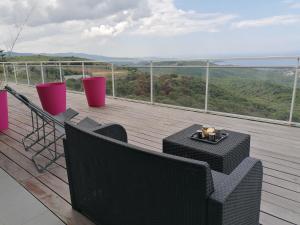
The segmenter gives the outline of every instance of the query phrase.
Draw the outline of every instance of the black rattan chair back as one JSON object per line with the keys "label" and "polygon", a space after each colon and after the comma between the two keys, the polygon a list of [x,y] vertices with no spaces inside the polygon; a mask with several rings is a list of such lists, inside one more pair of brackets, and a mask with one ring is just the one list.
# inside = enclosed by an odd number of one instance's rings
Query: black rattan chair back
{"label": "black rattan chair back", "polygon": [[65,126],[66,132],[66,140],[64,140],[65,154],[67,165],[72,202],[74,208],[88,217],[97,224],[124,225],[199,225],[206,224],[207,216],[207,198],[213,191],[211,172],[207,163],[145,150],[129,144],[90,131],[86,131],[67,122]]}

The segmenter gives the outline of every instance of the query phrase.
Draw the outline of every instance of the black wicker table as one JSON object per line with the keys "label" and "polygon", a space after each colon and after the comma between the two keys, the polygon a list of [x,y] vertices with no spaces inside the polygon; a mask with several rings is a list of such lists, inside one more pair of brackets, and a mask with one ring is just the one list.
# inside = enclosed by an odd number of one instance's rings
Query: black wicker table
{"label": "black wicker table", "polygon": [[209,164],[212,169],[226,174],[230,174],[241,162],[244,159],[249,156],[250,146],[250,135],[245,134],[226,130],[225,132],[229,133],[228,137],[217,144],[211,144],[197,141],[190,138],[193,133],[197,130],[202,128],[202,126],[195,124],[168,137],[163,140],[163,152],[166,153],[183,157],[188,158],[205,161]]}

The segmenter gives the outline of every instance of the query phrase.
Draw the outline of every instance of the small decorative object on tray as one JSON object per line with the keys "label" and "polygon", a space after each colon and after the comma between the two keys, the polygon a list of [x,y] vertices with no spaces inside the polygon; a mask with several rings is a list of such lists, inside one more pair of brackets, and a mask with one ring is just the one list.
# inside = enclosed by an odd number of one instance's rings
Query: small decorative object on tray
{"label": "small decorative object on tray", "polygon": [[228,133],[224,132],[224,130],[222,129],[216,129],[216,128],[205,125],[204,126],[203,124],[202,129],[198,130],[194,133],[192,134],[191,139],[195,140],[212,144],[217,144],[228,136]]}

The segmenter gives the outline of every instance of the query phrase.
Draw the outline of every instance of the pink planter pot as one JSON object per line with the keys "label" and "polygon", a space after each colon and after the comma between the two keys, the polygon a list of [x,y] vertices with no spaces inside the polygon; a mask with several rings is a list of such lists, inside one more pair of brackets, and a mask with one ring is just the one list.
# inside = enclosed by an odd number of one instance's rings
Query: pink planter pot
{"label": "pink planter pot", "polygon": [[89,106],[94,107],[100,107],[105,105],[106,89],[106,78],[104,77],[92,77],[88,78],[84,78],[82,79],[85,92],[88,103]]}
{"label": "pink planter pot", "polygon": [[52,82],[54,83],[37,84],[36,87],[42,106],[44,110],[53,115],[57,115],[58,114],[66,111],[66,86],[65,82]]}
{"label": "pink planter pot", "polygon": [[4,130],[8,129],[8,104],[7,95],[7,91],[3,90],[0,90],[0,131],[4,131]]}

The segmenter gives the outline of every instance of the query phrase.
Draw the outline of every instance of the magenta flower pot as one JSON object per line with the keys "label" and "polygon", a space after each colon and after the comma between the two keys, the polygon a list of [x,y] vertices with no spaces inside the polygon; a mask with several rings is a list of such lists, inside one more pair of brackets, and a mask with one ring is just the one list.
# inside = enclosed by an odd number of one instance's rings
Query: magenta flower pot
{"label": "magenta flower pot", "polygon": [[0,90],[0,131],[4,131],[4,130],[8,129],[8,104],[7,95],[7,91],[3,90]]}
{"label": "magenta flower pot", "polygon": [[104,77],[91,77],[89,78],[84,78],[82,79],[85,92],[88,104],[91,107],[100,107],[105,105],[106,89],[106,78]]}
{"label": "magenta flower pot", "polygon": [[53,115],[56,115],[66,111],[66,86],[65,82],[51,82],[53,83],[37,84],[36,87],[42,106],[44,110]]}

